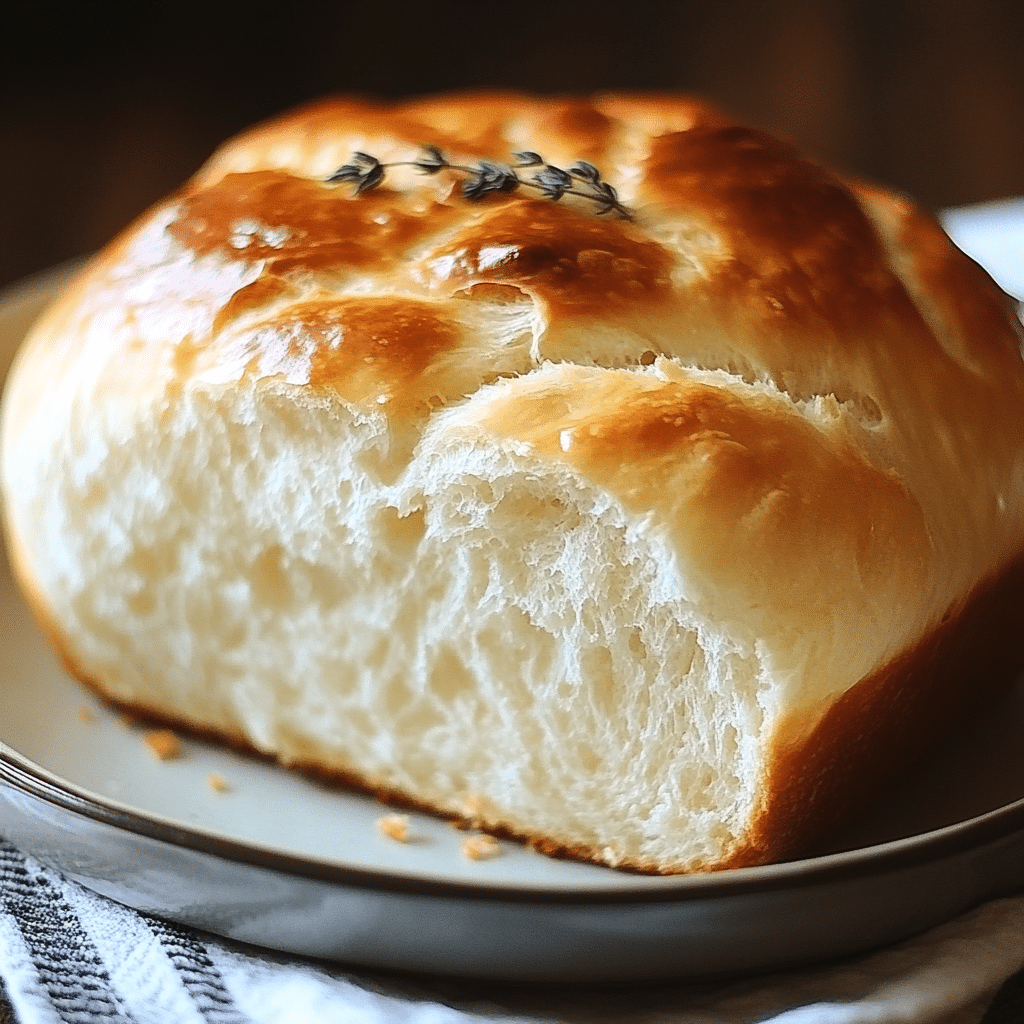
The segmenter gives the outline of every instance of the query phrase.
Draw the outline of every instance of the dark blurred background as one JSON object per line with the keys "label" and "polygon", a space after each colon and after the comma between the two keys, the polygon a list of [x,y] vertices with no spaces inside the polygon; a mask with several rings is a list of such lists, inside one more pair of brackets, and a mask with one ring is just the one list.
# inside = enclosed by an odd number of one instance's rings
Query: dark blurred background
{"label": "dark blurred background", "polygon": [[144,208],[190,175],[221,140],[256,120],[323,93],[355,91],[393,97],[480,86],[518,87],[545,93],[607,89],[667,89],[703,92],[742,116],[785,134],[823,158],[911,193],[932,209],[1024,193],[1024,1],[1013,0],[764,0],[733,3],[643,2],[442,2],[230,4],[181,2],[177,4],[9,4],[0,30],[0,285],[99,246]]}

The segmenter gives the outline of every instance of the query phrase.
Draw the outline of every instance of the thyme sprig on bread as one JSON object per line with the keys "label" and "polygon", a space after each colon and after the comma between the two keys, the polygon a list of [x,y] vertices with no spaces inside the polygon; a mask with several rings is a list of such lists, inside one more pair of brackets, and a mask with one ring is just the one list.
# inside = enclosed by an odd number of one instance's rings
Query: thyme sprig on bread
{"label": "thyme sprig on bread", "polygon": [[[492,194],[513,192],[522,187],[532,188],[556,202],[569,195],[601,203],[597,214],[617,213],[622,218],[632,220],[631,212],[619,201],[615,188],[603,179],[599,169],[587,161],[579,160],[566,170],[547,163],[541,155],[532,151],[513,152],[514,165],[488,160],[480,160],[474,165],[453,164],[439,147],[426,144],[417,160],[384,163],[366,152],[354,152],[350,160],[327,179],[328,183],[353,182],[356,186],[356,195],[375,189],[384,181],[388,168],[411,165],[429,176],[447,170],[464,173],[468,177],[461,187],[462,195],[469,200],[477,200]],[[521,177],[519,171],[527,168],[540,168],[529,177]]]}

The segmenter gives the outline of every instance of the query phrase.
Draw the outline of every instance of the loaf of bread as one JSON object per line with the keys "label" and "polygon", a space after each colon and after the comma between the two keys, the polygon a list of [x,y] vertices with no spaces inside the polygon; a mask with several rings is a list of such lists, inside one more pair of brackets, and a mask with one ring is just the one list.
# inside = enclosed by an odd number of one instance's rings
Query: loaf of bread
{"label": "loaf of bread", "polygon": [[111,701],[403,803],[466,819],[549,851],[640,871],[685,872],[755,864],[792,856],[916,752],[996,692],[1024,661],[1024,373],[1020,325],[1009,299],[910,201],[848,178],[693,98],[605,95],[584,100],[487,93],[384,105],[342,98],[312,105],[243,134],[100,254],[42,319],[21,352],[5,396],[2,461],[8,542],[21,586],[73,672]]}

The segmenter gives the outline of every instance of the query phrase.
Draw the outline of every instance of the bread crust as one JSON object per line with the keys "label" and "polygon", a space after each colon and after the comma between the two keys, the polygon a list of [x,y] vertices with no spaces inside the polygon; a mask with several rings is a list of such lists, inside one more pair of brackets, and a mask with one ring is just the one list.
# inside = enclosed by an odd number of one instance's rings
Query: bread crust
{"label": "bread crust", "polygon": [[[535,772],[529,742],[582,787],[638,728],[635,763],[663,743],[662,776],[631,797],[628,758],[611,788],[645,809],[636,822],[567,821],[533,825],[534,794],[523,781],[521,809],[503,807],[497,770],[473,821],[549,851],[643,871],[711,870],[788,857],[864,798],[863,793],[1024,665],[1019,613],[1024,539],[1024,365],[1020,327],[1009,299],[908,200],[834,172],[707,104],[684,96],[541,98],[502,92],[389,104],[338,98],[288,114],[226,143],[195,178],[111,244],[41,321],[20,355],[3,404],[5,518],[15,571],[37,615],[76,675],[112,702],[409,805],[459,817],[468,794],[414,780],[417,740],[398,740],[374,717],[376,741],[317,731],[316,708],[331,722],[328,676],[353,721],[378,699],[399,719],[407,706],[473,744],[467,700],[482,720],[512,693],[526,710],[480,729],[480,744],[516,746],[520,781]],[[472,202],[459,192],[469,166],[527,149],[561,167],[590,160],[616,189],[629,218],[571,194],[556,202],[524,187]],[[326,180],[358,150],[387,164],[383,185],[361,194]],[[422,143],[441,148],[452,165],[426,176],[410,165]],[[708,831],[704,847],[665,838],[691,827]],[[308,686],[291,679],[291,659],[312,658]],[[664,718],[705,722],[670,738]],[[373,595],[365,623],[350,578]],[[450,779],[477,778],[446,754]],[[555,726],[567,707],[591,724]],[[495,646],[524,654],[534,678]],[[395,768],[373,752],[395,740]],[[507,530],[524,531],[499,558]],[[558,546],[579,543],[575,564]]]}

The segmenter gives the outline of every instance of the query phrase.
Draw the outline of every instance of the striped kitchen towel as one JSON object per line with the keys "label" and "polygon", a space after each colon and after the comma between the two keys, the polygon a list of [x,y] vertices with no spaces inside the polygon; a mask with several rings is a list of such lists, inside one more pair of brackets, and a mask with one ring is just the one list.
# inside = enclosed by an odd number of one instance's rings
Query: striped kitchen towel
{"label": "striped kitchen towel", "polygon": [[564,1022],[574,1024],[869,1024],[1003,1024],[1024,1021],[1024,979],[1017,973],[1024,964],[1024,896],[995,901],[921,936],[879,952],[824,967],[748,979],[700,984],[661,984],[603,990],[543,988],[395,977],[340,969],[241,946],[136,913],[63,879],[0,839],[0,1024],[91,1024],[95,1022],[137,1022],[141,1024],[343,1024],[473,1024],[477,1022]]}

